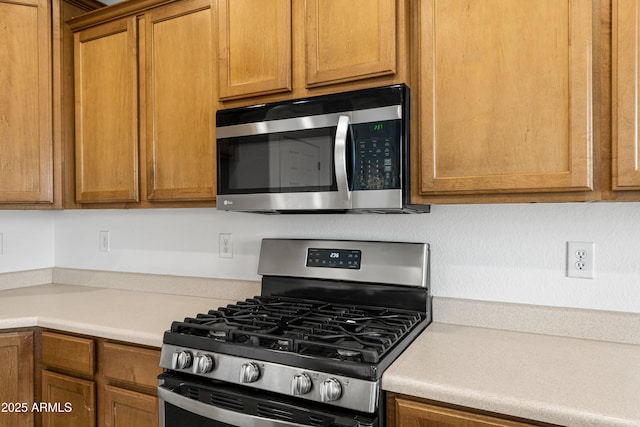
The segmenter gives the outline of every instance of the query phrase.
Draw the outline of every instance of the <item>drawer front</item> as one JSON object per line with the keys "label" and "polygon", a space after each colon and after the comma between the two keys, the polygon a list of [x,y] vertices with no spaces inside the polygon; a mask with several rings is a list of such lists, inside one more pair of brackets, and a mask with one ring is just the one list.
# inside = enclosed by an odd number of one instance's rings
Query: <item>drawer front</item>
{"label": "drawer front", "polygon": [[117,381],[122,381],[142,386],[157,387],[157,377],[162,371],[159,365],[160,357],[160,351],[156,350],[123,345],[111,343],[103,343],[101,359],[103,366],[103,374],[105,378]]}
{"label": "drawer front", "polygon": [[95,349],[94,340],[55,333],[49,332],[42,332],[42,361],[43,365],[76,372],[92,376],[95,371]]}

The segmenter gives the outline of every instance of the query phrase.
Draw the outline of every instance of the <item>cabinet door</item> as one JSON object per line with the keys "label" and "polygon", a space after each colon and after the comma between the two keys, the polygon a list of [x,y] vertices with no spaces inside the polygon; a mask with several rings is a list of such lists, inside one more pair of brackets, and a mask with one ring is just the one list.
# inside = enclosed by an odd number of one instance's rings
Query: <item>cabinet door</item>
{"label": "cabinet door", "polygon": [[291,90],[291,0],[220,0],[218,4],[218,35],[219,99],[224,100]]}
{"label": "cabinet door", "polygon": [[47,371],[42,371],[42,402],[53,405],[50,409],[42,412],[42,427],[95,427],[96,409],[95,384],[91,381],[79,379]]}
{"label": "cabinet door", "polygon": [[395,73],[396,63],[396,0],[307,0],[305,16],[306,72],[306,82],[308,87],[390,74]]}
{"label": "cabinet door", "polygon": [[51,74],[50,55],[51,43],[49,2],[44,0],[28,0],[17,2],[0,0],[0,118],[0,203],[11,202],[53,202],[53,181],[51,97]]}
{"label": "cabinet door", "polygon": [[33,426],[33,414],[31,410],[34,395],[33,356],[33,332],[19,332],[0,334],[0,403],[27,403],[28,408],[21,407],[10,412],[0,413],[0,427],[14,427]]}
{"label": "cabinet door", "polygon": [[636,0],[613,0],[613,48],[612,52],[613,60],[613,145],[613,176],[612,183],[615,190],[640,189],[640,144],[639,140],[640,132],[638,125],[640,114],[637,101],[640,94],[638,87],[640,83],[638,72],[640,64],[638,57],[640,53],[640,40],[638,36],[640,12],[640,2]]}
{"label": "cabinet door", "polygon": [[526,427],[531,425],[478,414],[421,403],[403,399],[396,398],[395,403],[396,422],[395,427],[506,427]]}
{"label": "cabinet door", "polygon": [[420,75],[420,138],[411,142],[421,144],[421,194],[583,191],[592,188],[591,79],[592,2],[588,0],[425,0],[420,3],[420,38],[419,43]]}
{"label": "cabinet door", "polygon": [[81,202],[125,202],[138,200],[138,64],[136,26],[135,16],[111,22],[74,33],[76,117],[76,201]]}
{"label": "cabinet door", "polygon": [[105,386],[104,391],[104,402],[105,407],[104,418],[104,427],[129,426],[158,426],[158,399],[155,397],[132,391],[122,389],[110,386]]}
{"label": "cabinet door", "polygon": [[156,201],[187,200],[213,200],[215,196],[215,165],[214,84],[213,16],[210,0],[190,0],[153,10],[145,15],[146,50],[145,63],[146,97],[140,111],[147,112],[146,135],[146,177],[147,199]]}

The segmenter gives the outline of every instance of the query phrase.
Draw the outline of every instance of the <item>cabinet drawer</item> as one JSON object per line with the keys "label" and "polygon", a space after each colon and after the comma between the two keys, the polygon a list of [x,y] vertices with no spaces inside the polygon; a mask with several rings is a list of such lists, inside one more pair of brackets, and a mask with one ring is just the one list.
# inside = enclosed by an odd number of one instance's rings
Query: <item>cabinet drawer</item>
{"label": "cabinet drawer", "polygon": [[95,361],[94,340],[83,338],[48,332],[42,332],[42,361],[43,365],[64,369],[92,376],[95,370]]}
{"label": "cabinet drawer", "polygon": [[111,343],[104,343],[101,358],[103,365],[103,373],[104,377],[112,380],[121,381],[144,386],[157,387],[157,377],[162,371],[159,365],[160,358],[160,354],[159,350],[155,350],[122,345]]}

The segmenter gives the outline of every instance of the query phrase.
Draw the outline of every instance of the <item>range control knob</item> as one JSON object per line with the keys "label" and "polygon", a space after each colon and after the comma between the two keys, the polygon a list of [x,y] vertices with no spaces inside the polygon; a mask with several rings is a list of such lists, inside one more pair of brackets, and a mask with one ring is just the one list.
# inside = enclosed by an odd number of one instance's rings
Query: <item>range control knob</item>
{"label": "range control knob", "polygon": [[242,364],[240,372],[240,383],[251,383],[257,381],[260,377],[260,370],[257,364],[252,362]]}
{"label": "range control knob", "polygon": [[213,370],[214,364],[213,358],[209,355],[204,354],[200,354],[195,357],[193,364],[193,374],[204,374]]}
{"label": "range control knob", "polygon": [[322,402],[329,402],[338,400],[342,394],[342,387],[339,381],[333,377],[322,382],[320,386],[320,394]]}
{"label": "range control knob", "polygon": [[307,393],[311,390],[312,386],[312,381],[310,377],[305,373],[300,373],[295,375],[292,379],[291,386],[291,395],[302,395]]}
{"label": "range control knob", "polygon": [[190,367],[192,363],[193,357],[191,352],[186,350],[176,350],[172,356],[172,360],[171,365],[172,369],[186,369]]}

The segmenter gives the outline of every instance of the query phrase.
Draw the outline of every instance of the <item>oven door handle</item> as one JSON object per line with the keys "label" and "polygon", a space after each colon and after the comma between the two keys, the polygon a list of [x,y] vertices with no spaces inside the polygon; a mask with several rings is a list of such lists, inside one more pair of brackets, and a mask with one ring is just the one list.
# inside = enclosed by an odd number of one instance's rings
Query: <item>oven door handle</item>
{"label": "oven door handle", "polygon": [[[158,390],[158,398],[162,401],[173,405],[187,411],[209,419],[239,427],[309,427],[302,424],[270,419],[225,409],[193,400],[171,391],[159,385]],[[162,402],[160,403],[162,412],[163,407]]]}
{"label": "oven door handle", "polygon": [[334,163],[337,189],[339,194],[343,195],[342,200],[351,200],[351,192],[349,188],[347,169],[347,139],[350,121],[349,116],[344,115],[340,115],[338,121],[335,138],[334,155]]}

